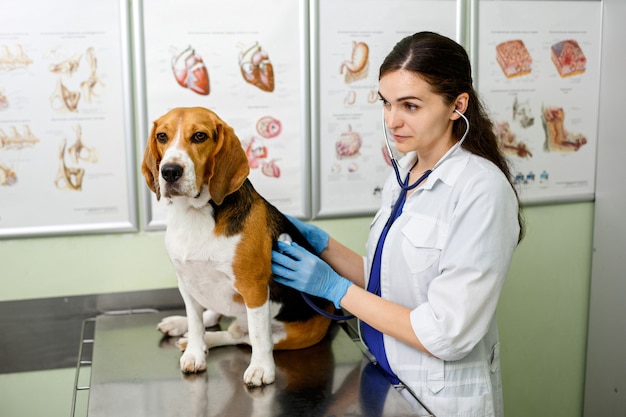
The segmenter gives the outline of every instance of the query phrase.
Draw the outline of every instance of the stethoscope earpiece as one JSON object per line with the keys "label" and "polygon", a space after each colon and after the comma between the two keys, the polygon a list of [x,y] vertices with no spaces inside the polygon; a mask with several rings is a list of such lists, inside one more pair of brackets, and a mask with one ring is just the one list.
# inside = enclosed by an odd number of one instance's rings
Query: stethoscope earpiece
{"label": "stethoscope earpiece", "polygon": [[[391,162],[393,168],[395,172],[396,178],[399,185],[403,190],[410,190],[416,187],[424,178],[417,180],[414,184],[408,185],[404,184],[400,176],[397,161],[394,156],[391,149],[390,143],[388,139],[387,126],[384,117],[384,110],[383,108],[382,117],[382,123],[385,143]],[[466,122],[466,128],[462,137],[453,147],[449,149],[439,161],[434,165],[432,169],[428,171],[428,174],[433,171],[438,167],[456,151],[462,144],[466,138],[469,131],[469,122],[465,115],[455,108],[454,111]]]}

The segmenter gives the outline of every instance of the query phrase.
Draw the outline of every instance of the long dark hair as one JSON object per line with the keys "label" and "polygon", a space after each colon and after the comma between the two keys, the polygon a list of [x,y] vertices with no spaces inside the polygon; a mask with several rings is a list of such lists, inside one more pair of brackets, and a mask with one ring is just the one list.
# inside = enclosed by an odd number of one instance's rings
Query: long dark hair
{"label": "long dark hair", "polygon": [[[461,93],[467,93],[469,97],[467,108],[464,114],[467,118],[471,127],[462,146],[470,152],[493,162],[505,175],[515,193],[519,204],[519,196],[513,183],[513,179],[508,162],[500,148],[493,128],[493,124],[487,113],[483,104],[473,86],[470,61],[466,51],[461,45],[451,39],[433,32],[419,32],[405,38],[398,42],[382,63],[379,72],[379,79],[387,73],[398,70],[405,70],[416,73],[429,84],[433,92],[441,96],[446,104],[452,104]],[[453,134],[459,140],[465,131],[464,121],[460,118],[453,122]],[[518,219],[520,227],[519,242],[522,238],[524,233],[523,223],[520,210],[518,210]]]}

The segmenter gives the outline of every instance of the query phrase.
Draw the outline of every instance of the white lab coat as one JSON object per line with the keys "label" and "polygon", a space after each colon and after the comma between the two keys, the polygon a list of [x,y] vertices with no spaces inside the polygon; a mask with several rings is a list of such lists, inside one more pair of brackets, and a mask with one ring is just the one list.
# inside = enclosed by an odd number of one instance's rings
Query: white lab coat
{"label": "white lab coat", "polygon": [[[503,415],[501,380],[499,364],[499,343],[495,313],[500,293],[518,238],[517,202],[513,190],[503,174],[494,164],[461,148],[430,174],[427,180],[408,197],[401,214],[388,233],[381,258],[381,296],[412,309],[410,317],[413,330],[421,342],[436,358],[429,356],[385,334],[384,341],[390,366],[402,381],[439,417],[499,417]],[[367,281],[376,244],[400,189],[392,172],[383,189],[381,206],[372,223],[367,246],[367,256],[364,260]],[[416,155],[412,152],[400,161],[400,167],[411,167]],[[407,171],[401,168],[402,180]]]}

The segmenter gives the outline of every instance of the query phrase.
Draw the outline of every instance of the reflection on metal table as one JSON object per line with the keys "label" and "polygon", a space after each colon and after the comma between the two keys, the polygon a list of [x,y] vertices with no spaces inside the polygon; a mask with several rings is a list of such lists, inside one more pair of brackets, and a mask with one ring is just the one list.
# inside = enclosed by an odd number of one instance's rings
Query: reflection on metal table
{"label": "reflection on metal table", "polygon": [[[325,339],[313,347],[294,351],[275,351],[276,381],[271,385],[249,389],[243,382],[243,373],[250,361],[250,348],[246,346],[232,346],[213,348],[209,351],[206,372],[190,375],[181,374],[178,362],[181,353],[175,345],[175,338],[163,338],[155,328],[162,316],[171,315],[172,311],[137,314],[101,315],[94,320],[93,355],[91,362],[78,360],[75,396],[80,394],[81,379],[90,374],[89,387],[81,387],[89,393],[86,414],[90,417],[226,416],[231,417],[258,416],[414,416],[418,415],[401,395],[370,362],[341,324],[332,325]],[[72,413],[79,415],[74,400]]]}

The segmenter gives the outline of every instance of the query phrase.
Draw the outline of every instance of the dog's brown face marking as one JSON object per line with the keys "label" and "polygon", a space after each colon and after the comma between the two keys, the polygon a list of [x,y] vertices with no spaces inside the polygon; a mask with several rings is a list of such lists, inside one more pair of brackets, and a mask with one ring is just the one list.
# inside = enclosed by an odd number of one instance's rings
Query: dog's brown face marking
{"label": "dog's brown face marking", "polygon": [[[232,129],[213,112],[200,106],[192,108],[175,108],[156,120],[149,137],[142,165],[142,170],[149,188],[160,198],[162,191],[168,197],[183,195],[191,198],[198,194],[204,184],[208,184],[212,200],[220,205],[225,196],[239,188],[249,173],[247,158],[239,140]],[[167,185],[167,190],[161,190],[163,185]]]}

